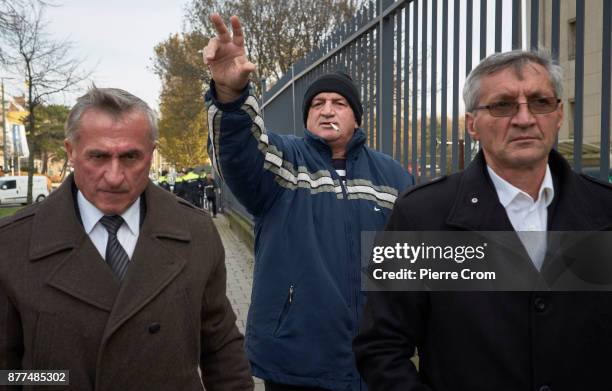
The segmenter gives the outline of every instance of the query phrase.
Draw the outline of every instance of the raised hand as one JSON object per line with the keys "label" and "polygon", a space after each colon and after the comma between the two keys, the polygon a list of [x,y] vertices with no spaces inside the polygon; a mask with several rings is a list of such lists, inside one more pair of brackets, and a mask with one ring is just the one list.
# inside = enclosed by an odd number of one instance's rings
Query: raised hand
{"label": "raised hand", "polygon": [[239,97],[242,90],[248,82],[251,72],[255,71],[256,66],[247,59],[244,44],[244,37],[241,25],[237,16],[232,16],[230,20],[232,28],[232,35],[228,30],[220,15],[216,13],[209,16],[217,32],[217,36],[210,39],[203,51],[204,62],[208,67],[216,86],[218,100],[225,103],[232,101]]}

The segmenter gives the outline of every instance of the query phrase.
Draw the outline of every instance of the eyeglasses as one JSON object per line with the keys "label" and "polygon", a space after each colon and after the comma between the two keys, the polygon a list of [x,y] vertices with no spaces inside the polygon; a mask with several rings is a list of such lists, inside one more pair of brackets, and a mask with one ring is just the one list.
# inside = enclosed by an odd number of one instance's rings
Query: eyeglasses
{"label": "eyeglasses", "polygon": [[519,109],[519,105],[526,104],[531,114],[545,114],[550,113],[556,110],[561,100],[555,97],[543,97],[528,100],[527,102],[520,102],[506,101],[496,102],[488,105],[476,107],[474,110],[488,109],[490,114],[495,117],[508,117],[516,115]]}

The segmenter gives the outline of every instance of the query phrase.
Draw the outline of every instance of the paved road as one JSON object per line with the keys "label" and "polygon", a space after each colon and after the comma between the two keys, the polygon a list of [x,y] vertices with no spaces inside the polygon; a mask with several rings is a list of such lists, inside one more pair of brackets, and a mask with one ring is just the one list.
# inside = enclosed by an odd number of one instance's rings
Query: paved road
{"label": "paved road", "polygon": [[[253,266],[253,256],[251,252],[230,229],[228,220],[224,215],[218,214],[214,221],[223,242],[225,248],[227,275],[227,293],[237,317],[237,324],[241,332],[244,334],[248,309],[250,302],[252,284]],[[255,391],[264,391],[263,382],[255,377]]]}

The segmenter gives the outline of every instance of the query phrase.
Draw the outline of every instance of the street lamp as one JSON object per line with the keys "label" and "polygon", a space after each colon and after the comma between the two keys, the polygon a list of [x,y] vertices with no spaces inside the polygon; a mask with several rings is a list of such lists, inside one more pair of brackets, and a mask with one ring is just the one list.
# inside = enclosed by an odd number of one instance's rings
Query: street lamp
{"label": "street lamp", "polygon": [[6,118],[5,99],[4,80],[10,80],[15,79],[10,77],[0,77],[1,83],[2,116],[3,120],[3,170],[6,170],[8,166],[7,153],[7,123]]}

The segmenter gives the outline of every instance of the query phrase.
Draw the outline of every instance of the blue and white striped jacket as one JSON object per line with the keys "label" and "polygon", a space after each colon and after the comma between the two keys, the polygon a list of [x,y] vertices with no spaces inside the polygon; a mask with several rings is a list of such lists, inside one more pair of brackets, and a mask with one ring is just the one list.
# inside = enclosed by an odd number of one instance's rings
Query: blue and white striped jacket
{"label": "blue and white striped jacket", "polygon": [[398,193],[413,184],[413,178],[393,159],[365,146],[366,137],[363,130],[357,129],[347,148],[346,184],[342,183],[332,166],[331,151],[324,141],[307,131],[303,138],[266,133],[257,101],[246,87],[240,99],[228,104],[218,103],[213,83],[206,97],[209,129],[209,154],[217,171],[233,193],[255,218],[255,260],[253,289],[246,330],[246,348],[255,376],[278,383],[318,387],[333,390],[363,390],[355,365],[351,344],[356,332],[364,298],[360,288],[360,255],[361,231],[383,230]]}

